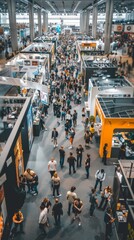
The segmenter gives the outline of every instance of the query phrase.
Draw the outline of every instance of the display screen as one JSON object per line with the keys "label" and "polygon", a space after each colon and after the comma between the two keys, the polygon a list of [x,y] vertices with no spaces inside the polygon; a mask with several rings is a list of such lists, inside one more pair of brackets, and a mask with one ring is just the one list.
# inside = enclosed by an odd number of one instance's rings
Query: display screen
{"label": "display screen", "polygon": [[31,150],[33,139],[33,124],[32,111],[32,107],[30,106],[27,116],[27,120],[28,130],[28,136],[29,146],[29,150]]}

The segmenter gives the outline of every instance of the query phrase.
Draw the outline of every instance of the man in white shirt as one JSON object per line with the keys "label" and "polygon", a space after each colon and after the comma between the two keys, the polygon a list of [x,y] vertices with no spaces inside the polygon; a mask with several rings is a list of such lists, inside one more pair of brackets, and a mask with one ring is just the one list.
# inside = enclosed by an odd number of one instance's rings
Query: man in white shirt
{"label": "man in white shirt", "polygon": [[46,236],[45,226],[47,226],[48,225],[47,220],[48,210],[46,206],[43,210],[42,208],[39,216],[39,227]]}
{"label": "man in white shirt", "polygon": [[55,159],[52,157],[50,161],[48,163],[48,171],[50,172],[51,178],[52,178],[55,172],[57,167],[57,163]]}
{"label": "man in white shirt", "polygon": [[71,206],[72,206],[74,201],[77,197],[77,195],[74,191],[76,190],[76,187],[74,186],[72,186],[70,190],[71,191],[68,191],[66,196],[68,201],[68,212],[67,212],[70,217]]}
{"label": "man in white shirt", "polygon": [[100,183],[100,193],[102,190],[102,182],[105,180],[106,174],[104,170],[105,169],[100,169],[102,170],[97,170],[96,174],[95,172],[95,177],[96,181],[94,189],[96,190],[98,183]]}

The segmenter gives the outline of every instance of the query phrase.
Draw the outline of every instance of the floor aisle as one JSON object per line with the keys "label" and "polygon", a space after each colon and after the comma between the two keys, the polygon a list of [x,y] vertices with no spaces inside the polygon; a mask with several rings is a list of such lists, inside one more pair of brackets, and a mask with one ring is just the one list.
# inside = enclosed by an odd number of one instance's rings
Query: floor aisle
{"label": "floor aisle", "polygon": [[[91,189],[94,185],[95,181],[94,175],[97,170],[103,167],[106,171],[107,175],[105,182],[103,186],[109,184],[111,185],[112,183],[114,168],[111,162],[107,166],[103,166],[99,158],[98,150],[94,143],[92,144],[90,150],[85,150],[83,156],[83,161],[88,151],[91,155],[91,160],[90,177],[88,180],[86,179],[84,165],[76,171],[76,173],[70,176],[68,173],[68,165],[65,160],[65,167],[61,170],[58,163],[58,172],[61,179],[61,195],[60,199],[63,204],[63,208],[64,212],[62,219],[61,227],[55,227],[51,208],[49,214],[50,226],[47,230],[47,237],[42,236],[38,227],[39,208],[41,200],[45,197],[49,197],[53,204],[54,203],[50,186],[50,175],[47,169],[47,164],[52,156],[59,162],[59,155],[58,148],[53,149],[53,145],[51,141],[51,131],[53,127],[57,126],[57,122],[52,112],[52,107],[50,107],[49,112],[49,116],[46,122],[47,127],[48,131],[41,133],[39,137],[35,138],[27,167],[29,167],[36,171],[39,177],[39,192],[38,196],[33,196],[27,193],[26,200],[24,206],[22,210],[24,214],[25,219],[24,224],[24,234],[18,233],[15,239],[18,240],[36,240],[49,239],[56,240],[60,239],[67,240],[75,240],[73,239],[82,240],[104,240],[105,225],[104,224],[104,212],[97,210],[95,212],[95,217],[90,218],[89,215],[89,193]],[[72,185],[76,186],[76,192],[78,196],[83,201],[84,205],[83,210],[81,215],[82,225],[83,226],[79,227],[77,222],[71,223],[71,218],[73,217],[73,213],[70,217],[67,214],[67,206],[66,193]],[[84,145],[84,138],[83,140],[84,129],[81,122],[81,112],[82,106],[78,105],[74,108],[78,111],[78,124],[76,128],[76,135],[75,135],[73,152],[76,153],[76,148],[80,143]],[[64,130],[64,126],[62,122],[61,124],[57,129],[59,133],[58,143],[60,147],[61,143],[65,148],[67,158],[70,151],[68,148],[69,144],[69,140],[65,140]],[[115,235],[112,239],[116,240]]]}

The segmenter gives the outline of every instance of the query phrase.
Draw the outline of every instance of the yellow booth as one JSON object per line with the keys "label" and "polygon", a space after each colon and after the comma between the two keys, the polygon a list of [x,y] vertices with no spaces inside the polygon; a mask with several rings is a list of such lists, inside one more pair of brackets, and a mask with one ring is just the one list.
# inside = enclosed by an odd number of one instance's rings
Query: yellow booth
{"label": "yellow booth", "polygon": [[[95,109],[95,116],[99,117],[101,122],[101,129],[100,144],[99,153],[101,158],[103,155],[103,147],[106,142],[108,145],[108,158],[112,157],[111,154],[114,140],[118,146],[118,150],[123,142],[127,143],[126,144],[128,153],[133,156],[134,152],[134,98],[120,98],[116,97],[112,98],[108,98],[103,96],[104,97],[98,97],[96,98]],[[132,137],[127,137],[130,136]],[[115,140],[116,137],[116,142]]]}

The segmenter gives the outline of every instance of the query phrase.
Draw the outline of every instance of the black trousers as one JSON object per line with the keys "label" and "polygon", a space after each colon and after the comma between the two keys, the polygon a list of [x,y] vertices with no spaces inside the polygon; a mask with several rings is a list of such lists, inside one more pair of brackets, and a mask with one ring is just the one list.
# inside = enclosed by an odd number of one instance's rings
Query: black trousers
{"label": "black trousers", "polygon": [[56,213],[57,214],[54,214],[55,223],[56,225],[60,224],[60,214]]}
{"label": "black trousers", "polygon": [[71,174],[71,169],[73,169],[73,173],[77,172],[75,170],[75,165],[74,164],[72,165],[69,164],[69,174]]}

